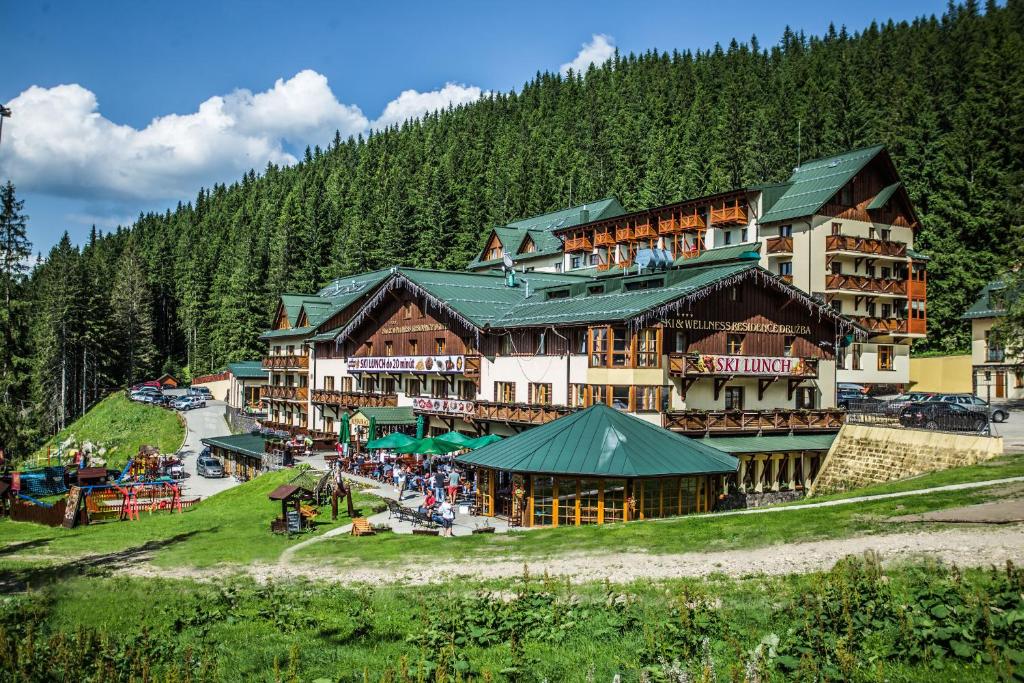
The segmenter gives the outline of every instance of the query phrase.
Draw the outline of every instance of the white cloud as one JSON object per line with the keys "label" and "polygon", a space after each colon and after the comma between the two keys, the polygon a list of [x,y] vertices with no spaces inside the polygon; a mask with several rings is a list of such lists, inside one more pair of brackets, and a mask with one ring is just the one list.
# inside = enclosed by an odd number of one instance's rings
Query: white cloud
{"label": "white cloud", "polygon": [[451,105],[457,106],[475,101],[485,94],[479,87],[463,85],[449,82],[442,89],[422,93],[413,89],[405,90],[395,99],[389,102],[380,116],[372,124],[373,128],[383,128],[390,125],[399,124],[411,118],[418,117],[430,112],[444,109]]}
{"label": "white cloud", "polygon": [[244,88],[223,96],[214,96],[201,103],[195,113],[166,115],[154,119],[143,129],[112,122],[101,114],[95,93],[75,83],[47,88],[32,86],[7,103],[15,114],[5,125],[2,174],[11,177],[20,189],[67,197],[126,199],[157,199],[193,197],[199,186],[232,179],[249,168],[261,168],[269,161],[281,164],[295,163],[295,157],[284,148],[285,142],[298,146],[329,143],[335,129],[348,136],[365,130],[369,122],[358,107],[338,102],[324,76],[307,69],[287,80],[279,79],[270,90],[254,94]]}
{"label": "white cloud", "polygon": [[585,73],[591,63],[599,66],[612,57],[615,51],[614,38],[605,34],[593,34],[590,42],[582,44],[579,52],[572,61],[561,65],[560,70],[564,75],[571,69],[576,73]]}

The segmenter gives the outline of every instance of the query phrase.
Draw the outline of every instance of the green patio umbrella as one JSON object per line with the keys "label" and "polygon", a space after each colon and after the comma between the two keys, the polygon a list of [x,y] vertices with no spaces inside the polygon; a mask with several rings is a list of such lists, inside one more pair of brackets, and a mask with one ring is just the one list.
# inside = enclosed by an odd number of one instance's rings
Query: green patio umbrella
{"label": "green patio umbrella", "polygon": [[371,441],[366,444],[367,449],[373,450],[382,449],[396,449],[417,441],[413,438],[400,432],[393,432],[387,436],[377,440]]}
{"label": "green patio umbrella", "polygon": [[501,440],[504,437],[492,434],[488,434],[471,440],[471,441],[466,447],[474,450]]}
{"label": "green patio umbrella", "polygon": [[425,429],[425,416],[421,414],[417,416],[416,429],[416,439],[421,439],[424,437]]}
{"label": "green patio umbrella", "polygon": [[342,414],[342,416],[340,421],[339,438],[340,443],[345,444],[350,444],[350,425],[348,412]]}
{"label": "green patio umbrella", "polygon": [[450,453],[453,449],[450,445],[432,438],[426,438],[417,440],[396,449],[397,453],[410,454],[435,455]]}
{"label": "green patio umbrella", "polygon": [[367,442],[371,441],[376,439],[376,416],[371,416],[369,422],[369,427],[368,431]]}
{"label": "green patio umbrella", "polygon": [[438,441],[442,441],[453,446],[452,450],[459,450],[470,447],[468,444],[472,443],[474,439],[456,431],[452,431],[433,438]]}

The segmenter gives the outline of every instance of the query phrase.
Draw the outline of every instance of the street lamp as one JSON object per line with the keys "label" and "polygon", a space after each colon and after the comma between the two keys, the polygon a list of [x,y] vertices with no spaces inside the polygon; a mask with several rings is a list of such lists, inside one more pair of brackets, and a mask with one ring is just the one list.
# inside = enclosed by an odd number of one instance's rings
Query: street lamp
{"label": "street lamp", "polygon": [[2,140],[2,131],[3,119],[11,117],[12,113],[11,109],[4,105],[0,104],[0,140]]}

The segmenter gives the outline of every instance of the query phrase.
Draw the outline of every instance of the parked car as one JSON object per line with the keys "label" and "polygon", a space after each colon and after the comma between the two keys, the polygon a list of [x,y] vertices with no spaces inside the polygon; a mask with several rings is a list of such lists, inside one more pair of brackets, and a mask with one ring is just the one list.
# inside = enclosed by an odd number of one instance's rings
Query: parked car
{"label": "parked car", "polygon": [[862,411],[876,412],[882,402],[879,399],[868,396],[859,390],[839,389],[837,393],[837,406],[842,409],[853,411],[861,410]]}
{"label": "parked car", "polygon": [[973,410],[959,404],[931,401],[910,403],[904,406],[899,415],[899,421],[903,426],[936,430],[984,432],[988,429],[988,413]]}
{"label": "parked car", "polygon": [[152,403],[160,396],[147,392],[137,392],[130,395],[131,400],[147,403]]}
{"label": "parked car", "polygon": [[212,399],[212,394],[210,390],[206,387],[189,387],[187,391],[186,390],[186,395],[193,396],[198,396],[202,397],[206,399]]}
{"label": "parked car", "polygon": [[177,410],[187,410],[191,408],[193,399],[187,396],[185,397],[179,397],[175,399],[170,403],[171,407]]}
{"label": "parked car", "polygon": [[166,395],[161,395],[153,398],[152,403],[159,406],[164,407],[168,407],[174,399],[174,397]]}
{"label": "parked car", "polygon": [[197,463],[197,475],[209,478],[219,478],[225,476],[223,467],[217,459],[209,455],[200,454]]}
{"label": "parked car", "polygon": [[993,407],[986,401],[972,394],[937,394],[932,396],[927,400],[932,401],[959,404],[969,409],[987,413],[990,417],[991,421],[999,423],[1004,422],[1009,418],[1009,412],[1006,408],[1000,407]]}
{"label": "parked car", "polygon": [[883,413],[890,416],[898,416],[904,408],[911,403],[928,401],[934,394],[927,392],[908,392],[910,393],[900,394],[884,402],[882,409]]}

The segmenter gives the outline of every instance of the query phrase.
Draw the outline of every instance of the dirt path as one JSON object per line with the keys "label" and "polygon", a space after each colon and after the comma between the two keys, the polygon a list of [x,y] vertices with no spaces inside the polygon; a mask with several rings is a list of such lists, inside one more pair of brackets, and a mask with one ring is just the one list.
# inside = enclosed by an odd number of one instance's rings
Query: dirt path
{"label": "dirt path", "polygon": [[[930,558],[965,567],[1003,564],[1008,560],[1024,564],[1024,524],[1003,525],[996,529],[976,527],[857,537],[847,539],[809,542],[742,550],[660,555],[639,552],[574,554],[548,559],[527,560],[530,574],[568,577],[575,582],[606,580],[621,583],[644,579],[653,580],[702,576],[719,573],[735,577],[754,574],[779,575],[827,570],[843,557],[877,551],[885,563]],[[379,584],[414,584],[436,583],[461,578],[484,580],[522,576],[525,562],[519,560],[463,562],[420,562],[399,566],[334,566],[326,564],[257,564],[240,570],[260,581],[299,578],[322,581]],[[210,580],[222,580],[226,569],[196,570],[185,568],[160,569],[149,565],[138,565],[126,571],[133,575]]]}

